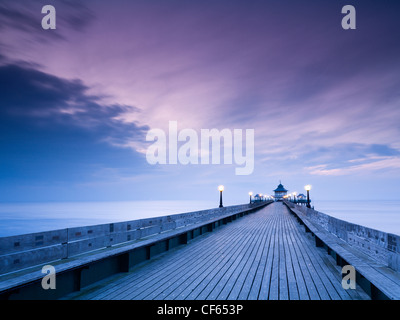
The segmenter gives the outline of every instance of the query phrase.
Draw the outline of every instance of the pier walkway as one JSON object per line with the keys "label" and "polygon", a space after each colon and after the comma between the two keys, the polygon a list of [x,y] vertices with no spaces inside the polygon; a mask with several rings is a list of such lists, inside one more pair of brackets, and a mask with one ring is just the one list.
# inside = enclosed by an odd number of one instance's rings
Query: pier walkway
{"label": "pier walkway", "polygon": [[185,245],[176,247],[151,259],[134,266],[129,272],[117,274],[83,288],[78,292],[67,295],[65,299],[93,299],[118,300],[131,299],[135,300],[166,299],[192,300],[201,299],[252,299],[328,300],[371,299],[358,285],[356,290],[344,290],[341,285],[341,269],[323,247],[315,247],[315,241],[311,233],[306,233],[304,226],[300,224],[283,203],[277,201],[249,215],[193,239]]}

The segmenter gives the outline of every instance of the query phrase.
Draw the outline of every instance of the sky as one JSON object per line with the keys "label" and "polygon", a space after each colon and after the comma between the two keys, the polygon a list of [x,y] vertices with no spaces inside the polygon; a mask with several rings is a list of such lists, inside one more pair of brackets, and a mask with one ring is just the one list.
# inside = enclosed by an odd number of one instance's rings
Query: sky
{"label": "sky", "polygon": [[[218,185],[225,185],[224,200],[226,204],[247,203],[248,192],[270,194],[280,182],[291,192],[304,193],[304,185],[312,184],[311,198],[317,200],[386,200],[400,199],[400,36],[399,1],[335,1],[179,0],[97,0],[77,1],[5,0],[0,2],[0,202],[51,201],[219,200]],[[177,121],[178,130],[191,129],[200,134],[202,129],[254,129],[254,170],[248,175],[235,175],[236,164],[150,164],[145,155],[151,143],[145,137],[153,128],[168,131],[170,121]],[[50,3],[56,10],[56,29],[43,30],[41,8]],[[356,8],[356,30],[342,29],[342,7],[349,4]]]}

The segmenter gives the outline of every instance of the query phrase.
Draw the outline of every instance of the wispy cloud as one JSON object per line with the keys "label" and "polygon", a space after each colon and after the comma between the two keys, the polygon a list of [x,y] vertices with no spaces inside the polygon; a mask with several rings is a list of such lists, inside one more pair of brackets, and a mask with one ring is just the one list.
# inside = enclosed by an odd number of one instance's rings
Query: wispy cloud
{"label": "wispy cloud", "polygon": [[[48,136],[35,136],[35,129],[51,128],[58,132],[51,138],[60,145],[73,143],[66,138],[73,136],[77,143],[76,153],[93,165],[102,154],[107,159],[96,172],[106,177],[119,179],[125,175],[132,177],[148,167],[143,155],[147,147],[145,136],[148,129],[157,127],[167,131],[169,121],[178,120],[178,129],[191,128],[200,133],[200,129],[255,129],[255,176],[248,179],[274,175],[349,176],[368,173],[371,180],[387,170],[395,177],[399,177],[400,93],[400,44],[393,31],[400,28],[397,12],[400,4],[391,4],[392,11],[369,0],[358,5],[363,17],[356,32],[346,32],[340,28],[340,11],[337,3],[326,1],[314,1],[311,7],[298,2],[256,1],[231,0],[190,2],[184,1],[116,1],[112,4],[105,1],[57,1],[57,32],[43,32],[40,26],[42,1],[27,1],[9,1],[0,3],[0,55],[1,97],[2,132],[7,132],[11,140],[28,134],[28,127],[42,153],[47,151]],[[231,177],[220,167],[171,166],[166,168],[152,167],[155,181],[161,171],[172,173],[165,181],[184,180],[195,171],[210,180]],[[127,151],[140,158],[132,172],[123,171],[127,166]],[[105,147],[92,156],[85,154],[91,145]],[[21,121],[12,127],[10,121]]]}
{"label": "wispy cloud", "polygon": [[[16,42],[8,42],[10,34],[15,37],[13,41],[30,36],[30,42],[35,42],[35,40],[39,40],[48,44],[48,40],[66,40],[66,30],[71,31],[78,31],[82,32],[95,18],[93,11],[88,8],[85,4],[80,1],[72,0],[60,0],[56,1],[52,0],[45,2],[38,0],[21,0],[4,3],[0,3],[0,28],[3,34],[2,41],[10,45],[14,43],[14,50]],[[58,14],[56,19],[58,27],[58,31],[46,32],[41,28],[41,21],[44,16],[41,12],[42,7],[47,4],[51,4],[62,14]]]}
{"label": "wispy cloud", "polygon": [[132,122],[127,123],[120,120],[119,116],[128,111],[141,112],[138,108],[133,106],[114,104],[104,104],[99,97],[87,94],[89,88],[79,80],[66,80],[34,69],[9,64],[0,66],[0,84],[3,89],[0,94],[2,104],[0,111],[3,122],[13,118],[22,119],[31,126],[46,126],[50,127],[61,126],[86,130],[90,132],[96,132],[98,140],[109,142],[115,146],[133,146],[135,140],[142,141],[148,129],[146,126],[140,126]]}
{"label": "wispy cloud", "polygon": [[363,162],[355,165],[343,166],[334,168],[334,165],[323,164],[315,166],[305,168],[309,173],[313,175],[332,176],[343,176],[345,175],[352,176],[360,174],[365,175],[375,173],[378,171],[385,170],[385,172],[392,172],[393,170],[397,171],[400,167],[400,156],[394,156],[390,157],[375,157],[364,159],[357,159],[357,161],[352,160],[348,161],[351,163],[358,162]]}

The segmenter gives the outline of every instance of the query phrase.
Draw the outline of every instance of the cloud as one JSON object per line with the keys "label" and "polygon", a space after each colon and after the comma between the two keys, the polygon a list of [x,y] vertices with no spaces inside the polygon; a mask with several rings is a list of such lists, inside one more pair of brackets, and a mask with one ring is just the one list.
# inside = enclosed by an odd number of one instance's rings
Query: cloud
{"label": "cloud", "polygon": [[313,175],[328,176],[342,176],[347,175],[349,176],[359,174],[365,175],[368,174],[375,173],[378,171],[384,170],[386,172],[394,170],[398,171],[400,168],[400,157],[383,157],[380,159],[376,159],[376,158],[361,160],[367,163],[360,164],[347,166],[348,167],[329,168],[329,166],[325,164],[305,168],[309,173]]}
{"label": "cloud", "polygon": [[38,29],[38,26],[40,22],[40,15],[35,15],[33,10],[29,10],[21,3],[7,3],[7,5],[3,2],[0,6],[0,29],[4,30],[9,29],[14,29],[19,30],[25,32],[31,32]]}
{"label": "cloud", "polygon": [[[356,11],[363,17],[356,32],[346,32],[340,28],[340,5],[326,1],[315,1],[309,6],[295,2],[257,1],[249,5],[244,1],[193,2],[156,0],[150,5],[145,1],[118,1],[112,4],[102,1],[85,2],[86,7],[76,1],[54,1],[58,14],[57,33],[43,32],[40,26],[40,1],[8,1],[7,6],[0,5],[0,20],[2,35],[0,43],[1,86],[7,89],[1,93],[1,132],[13,141],[5,152],[22,149],[27,151],[17,158],[36,162],[28,146],[35,147],[38,160],[57,149],[57,143],[65,147],[59,153],[77,154],[73,163],[99,161],[98,177],[109,171],[109,177],[125,176],[125,172],[115,168],[130,165],[122,161],[133,149],[136,156],[142,156],[146,148],[144,134],[148,127],[166,129],[169,120],[177,120],[181,129],[229,128],[255,129],[256,176],[286,174],[293,177],[298,174],[329,175],[347,175],[369,172],[375,174],[384,170],[398,171],[400,122],[399,69],[400,42],[395,38],[393,31],[398,29],[399,23],[395,8],[389,12],[378,4],[359,3]],[[192,175],[194,168],[176,166],[163,170],[174,171],[175,177]],[[217,168],[203,167],[201,174],[209,174],[216,179],[224,174]],[[19,136],[29,142],[15,144]],[[159,167],[152,167],[157,181]],[[136,162],[138,170],[143,168],[142,163]]]}
{"label": "cloud", "polygon": [[400,151],[387,145],[372,144],[368,145],[353,143],[341,144],[331,147],[324,147],[315,149],[310,152],[315,155],[314,162],[319,164],[305,167],[305,171],[313,175],[334,176],[338,176],[360,174],[370,174],[379,171],[391,172],[400,168]]}
{"label": "cloud", "polygon": [[[127,111],[140,113],[139,109],[133,106],[116,104],[105,104],[101,101],[101,97],[87,94],[89,87],[85,86],[80,80],[68,80],[57,77],[26,66],[9,65],[0,66],[0,85],[2,89],[0,96],[1,103],[0,113],[3,124],[11,119],[22,119],[32,127],[44,126],[50,127],[59,126],[70,127],[96,134],[99,141],[118,141],[120,145],[134,141],[145,141],[144,136],[148,129],[148,126],[140,126],[133,122],[126,123],[119,120],[119,116]],[[113,143],[114,147],[119,144]]]}
{"label": "cloud", "polygon": [[[95,17],[93,11],[80,1],[74,0],[51,0],[47,1],[35,0],[21,0],[19,1],[8,1],[6,5],[5,3],[0,4],[0,27],[3,31],[12,29],[27,33],[36,36],[43,32],[41,25],[41,21],[44,16],[41,12],[42,7],[46,5],[53,5],[59,14],[56,17],[57,24],[63,29],[82,31],[92,22]],[[55,35],[56,37],[60,37],[60,33],[52,32],[45,35]]]}
{"label": "cloud", "polygon": [[[47,1],[37,0],[23,0],[19,1],[7,1],[0,4],[0,30],[2,35],[0,39],[0,47],[4,56],[14,60],[17,55],[19,60],[28,60],[26,59],[21,59],[21,55],[27,57],[31,60],[32,54],[38,47],[45,49],[55,43],[66,42],[72,34],[84,33],[95,19],[94,12],[87,7],[82,1],[74,0],[51,0]],[[42,7],[46,5],[53,5],[56,10],[56,30],[43,30],[41,22],[45,15],[41,13]]]}

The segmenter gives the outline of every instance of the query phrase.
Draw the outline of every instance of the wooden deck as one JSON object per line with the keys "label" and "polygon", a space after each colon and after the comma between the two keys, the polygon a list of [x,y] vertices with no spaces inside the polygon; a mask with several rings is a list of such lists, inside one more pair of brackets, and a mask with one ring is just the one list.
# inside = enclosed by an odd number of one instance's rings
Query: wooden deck
{"label": "wooden deck", "polygon": [[265,299],[300,300],[330,300],[369,299],[368,295],[357,285],[357,290],[344,290],[341,285],[341,269],[336,265],[336,261],[321,248],[315,246],[315,242],[282,203],[274,203],[256,212],[194,239],[186,245],[175,248],[135,267],[129,272],[117,275],[92,285],[66,297],[68,299],[103,299],[108,300],[143,299],[194,300],[201,299],[222,300],[227,299],[260,300]]}

